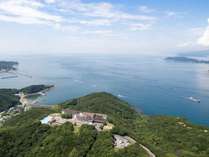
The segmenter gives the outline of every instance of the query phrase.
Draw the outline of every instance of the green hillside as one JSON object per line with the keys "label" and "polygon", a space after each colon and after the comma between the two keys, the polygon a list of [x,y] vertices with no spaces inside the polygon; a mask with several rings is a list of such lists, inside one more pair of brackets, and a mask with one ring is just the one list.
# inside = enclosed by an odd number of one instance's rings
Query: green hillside
{"label": "green hillside", "polygon": [[32,85],[27,87],[26,87],[19,90],[19,92],[23,92],[25,94],[30,94],[37,93],[41,91],[46,90],[54,86],[50,85]]}
{"label": "green hillside", "polygon": [[18,97],[14,95],[15,93],[16,95],[17,91],[16,89],[0,89],[0,112],[1,112],[10,108],[10,107],[17,106],[15,105],[19,104],[19,99]]}
{"label": "green hillside", "polygon": [[[118,99],[118,98],[107,93],[94,93],[89,95],[69,101],[51,108],[36,108],[12,118],[5,123],[4,127],[0,128],[0,156],[7,157],[88,157],[148,157],[147,152],[141,148],[140,144],[142,144],[149,148],[158,157],[209,157],[209,131],[208,133],[209,128],[193,125],[182,119],[174,117],[156,116],[149,117],[138,113],[125,102]],[[113,130],[105,132],[98,132],[91,126],[84,125],[77,131],[69,122],[61,126],[51,127],[40,124],[40,119],[53,112],[58,112],[63,108],[69,108],[84,111],[103,113],[108,114],[108,121],[114,124],[115,126]],[[115,150],[112,145],[113,139],[112,137],[114,133],[122,135],[127,135],[135,139],[137,143],[124,149],[119,150]]]}

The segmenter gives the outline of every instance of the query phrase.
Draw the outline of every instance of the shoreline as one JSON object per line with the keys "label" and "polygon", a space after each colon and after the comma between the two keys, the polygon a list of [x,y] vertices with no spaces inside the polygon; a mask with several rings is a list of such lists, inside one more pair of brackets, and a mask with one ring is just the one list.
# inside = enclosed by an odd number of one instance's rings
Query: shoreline
{"label": "shoreline", "polygon": [[[41,107],[41,104],[40,106],[38,105],[36,106],[35,104],[37,103],[37,99],[41,96],[47,95],[45,93],[49,91],[52,87],[54,87],[54,85],[52,86],[50,86],[47,88],[43,90],[36,93],[26,94],[25,94],[22,92],[15,94],[15,96],[19,97],[19,104],[15,106],[9,108],[9,109],[2,112],[0,112],[0,127],[4,125],[2,124],[6,123],[4,122],[10,119],[15,116],[27,111],[28,111],[32,108],[37,107]],[[30,97],[32,96],[36,96],[38,97],[33,100],[30,100],[29,96]]]}
{"label": "shoreline", "polygon": [[[48,91],[51,90],[54,86],[55,85],[51,85],[45,89],[35,93],[25,94],[24,93],[24,92],[19,93],[17,94],[20,98],[20,100],[19,100],[24,109],[24,111],[26,111],[33,107],[35,107],[33,106],[37,103],[37,99],[42,96],[46,96],[46,92],[50,92]],[[36,96],[38,97],[33,100],[30,100],[30,97],[34,97],[32,96]]]}

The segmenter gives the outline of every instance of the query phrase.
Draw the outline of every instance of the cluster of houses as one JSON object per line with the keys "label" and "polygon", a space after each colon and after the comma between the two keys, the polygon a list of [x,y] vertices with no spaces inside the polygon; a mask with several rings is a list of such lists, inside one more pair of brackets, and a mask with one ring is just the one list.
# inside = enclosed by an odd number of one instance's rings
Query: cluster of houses
{"label": "cluster of houses", "polygon": [[[93,126],[99,131],[111,130],[113,127],[113,125],[107,122],[107,115],[98,113],[83,112],[75,110],[68,109],[64,109],[61,113],[54,113],[49,115],[43,119],[41,121],[42,124],[46,124],[52,126],[58,126],[68,122],[72,123],[73,125],[80,126],[84,124]],[[113,144],[115,148],[120,149],[124,148],[135,143],[136,141],[131,138],[127,136],[122,136],[114,134],[113,137]]]}
{"label": "cluster of houses", "polygon": [[84,124],[91,125],[95,127],[100,132],[107,123],[107,115],[103,114],[95,113],[86,112],[82,112],[74,110],[69,109],[65,109],[60,113],[56,113],[48,115],[48,116],[41,120],[42,125],[43,124],[47,124],[51,126],[55,126],[65,124],[63,123],[69,122],[75,125],[80,126]]}

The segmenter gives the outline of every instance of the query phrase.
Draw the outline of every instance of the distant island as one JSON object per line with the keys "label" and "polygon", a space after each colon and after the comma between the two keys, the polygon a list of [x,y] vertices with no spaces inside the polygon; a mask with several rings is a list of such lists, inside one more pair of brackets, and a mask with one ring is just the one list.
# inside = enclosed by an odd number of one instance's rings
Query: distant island
{"label": "distant island", "polygon": [[208,157],[209,149],[209,128],[192,124],[184,119],[178,117],[158,116],[148,116],[137,112],[131,105],[115,96],[105,92],[94,93],[67,101],[59,104],[46,107],[33,107],[26,111],[16,115],[10,119],[6,120],[0,129],[0,153],[7,157],[15,156],[34,157],[46,157],[50,156],[57,157],[201,157]]}
{"label": "distant island", "polygon": [[17,67],[19,63],[14,61],[0,61],[0,72],[6,72],[13,71],[17,70]]}
{"label": "distant island", "polygon": [[170,61],[183,62],[194,63],[198,63],[209,64],[209,60],[195,59],[197,58],[184,57],[179,56],[175,57],[168,57],[164,59]]}

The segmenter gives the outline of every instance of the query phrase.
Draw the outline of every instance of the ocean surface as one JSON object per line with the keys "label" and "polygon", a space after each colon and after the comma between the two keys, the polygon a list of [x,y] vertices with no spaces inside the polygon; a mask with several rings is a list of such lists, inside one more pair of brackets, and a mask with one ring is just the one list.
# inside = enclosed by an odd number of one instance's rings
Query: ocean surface
{"label": "ocean surface", "polygon": [[[47,95],[40,98],[39,101],[42,104],[52,105],[76,97],[82,96],[92,92],[105,91],[113,94],[135,106],[135,108],[144,113],[150,115],[167,115],[183,117],[197,124],[205,125],[209,126],[209,65],[205,64],[180,63],[162,60],[164,58],[153,57],[119,56],[89,56],[85,55],[81,56],[76,55],[59,57],[55,56],[36,56],[0,57],[0,60],[14,60],[19,62],[18,78],[0,79],[0,88],[20,88],[34,84],[53,84],[56,86]],[[201,99],[201,103],[193,102],[187,98],[190,96]]]}

